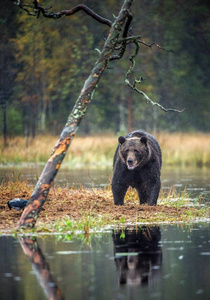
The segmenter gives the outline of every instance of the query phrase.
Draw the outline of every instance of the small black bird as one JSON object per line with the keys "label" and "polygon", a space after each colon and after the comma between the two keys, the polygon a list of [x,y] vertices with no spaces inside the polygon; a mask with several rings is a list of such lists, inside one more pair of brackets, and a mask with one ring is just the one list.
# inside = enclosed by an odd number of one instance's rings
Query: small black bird
{"label": "small black bird", "polygon": [[28,200],[26,200],[18,198],[16,198],[12,199],[13,200],[7,202],[8,206],[10,210],[13,208],[18,211],[18,210],[23,209],[25,208],[28,203]]}

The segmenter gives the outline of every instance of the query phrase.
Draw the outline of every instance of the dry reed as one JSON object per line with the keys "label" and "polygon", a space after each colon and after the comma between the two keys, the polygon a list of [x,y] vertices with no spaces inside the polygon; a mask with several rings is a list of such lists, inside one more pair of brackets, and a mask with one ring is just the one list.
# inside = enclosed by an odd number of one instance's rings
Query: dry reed
{"label": "dry reed", "polygon": [[[155,135],[161,147],[163,156],[163,161],[164,165],[177,166],[191,166],[196,167],[210,166],[210,134],[198,133],[194,134],[186,133],[165,133],[161,132]],[[84,165],[88,165],[88,167],[98,167],[96,168],[111,166],[113,157],[117,143],[117,136],[95,136],[93,137],[75,137],[66,155],[64,162],[66,164],[71,168],[84,167]],[[17,137],[8,139],[8,145],[5,149],[3,146],[3,137],[0,138],[0,164],[31,162],[44,163],[47,161],[58,138],[54,136],[44,136],[40,135],[33,140],[31,140],[28,147],[26,147],[24,137]]]}

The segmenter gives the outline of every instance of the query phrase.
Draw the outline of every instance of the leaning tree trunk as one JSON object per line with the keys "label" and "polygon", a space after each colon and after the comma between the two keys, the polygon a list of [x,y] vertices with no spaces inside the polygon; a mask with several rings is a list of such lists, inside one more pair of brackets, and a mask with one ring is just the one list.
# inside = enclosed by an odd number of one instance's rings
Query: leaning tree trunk
{"label": "leaning tree trunk", "polygon": [[18,228],[30,227],[34,227],[40,211],[46,200],[52,183],[58,171],[65,156],[66,152],[70,145],[81,121],[92,99],[96,87],[113,53],[118,42],[118,40],[123,31],[124,26],[128,17],[128,12],[133,0],[125,0],[123,6],[122,6],[118,16],[111,26],[107,39],[97,62],[96,63],[84,85],[74,107],[60,136],[60,138],[56,144],[50,157],[41,175],[27,206],[23,212],[18,224]]}
{"label": "leaning tree trunk", "polygon": [[41,249],[38,244],[36,240],[29,237],[21,237],[19,240],[21,246],[23,251],[31,263],[33,270],[34,270],[41,287],[42,287],[47,298],[47,299],[58,300],[64,300],[64,297],[63,297],[59,288],[53,277],[51,270],[50,272],[50,267],[43,254]]}

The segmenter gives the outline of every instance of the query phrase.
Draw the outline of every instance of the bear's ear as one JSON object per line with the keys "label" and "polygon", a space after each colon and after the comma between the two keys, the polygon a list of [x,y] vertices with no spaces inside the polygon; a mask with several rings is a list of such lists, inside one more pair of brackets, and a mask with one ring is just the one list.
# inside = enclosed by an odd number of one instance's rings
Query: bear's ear
{"label": "bear's ear", "polygon": [[141,142],[145,144],[145,146],[147,142],[147,138],[148,137],[145,136],[141,137]]}
{"label": "bear's ear", "polygon": [[121,136],[118,138],[118,140],[121,145],[126,141],[125,137]]}

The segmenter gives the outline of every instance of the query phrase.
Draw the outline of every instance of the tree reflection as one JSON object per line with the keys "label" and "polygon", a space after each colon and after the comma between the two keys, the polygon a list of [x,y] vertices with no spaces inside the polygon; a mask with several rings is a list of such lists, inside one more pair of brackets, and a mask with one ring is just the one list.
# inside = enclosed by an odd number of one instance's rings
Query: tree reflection
{"label": "tree reflection", "polygon": [[51,273],[49,265],[46,260],[40,248],[36,239],[28,237],[23,237],[19,239],[20,243],[21,246],[25,254],[28,258],[32,265],[32,267],[35,272],[39,282],[45,293],[46,297],[50,300],[64,300],[63,295],[62,297],[61,292],[56,283]]}
{"label": "tree reflection", "polygon": [[148,227],[150,226],[142,226],[135,229],[131,229],[127,228],[124,230],[118,230],[117,232],[113,232],[114,253],[116,266],[119,272],[119,284],[140,285],[146,285],[157,276],[161,267],[162,263],[162,250],[159,242],[161,239],[161,235],[160,228],[156,226]]}

